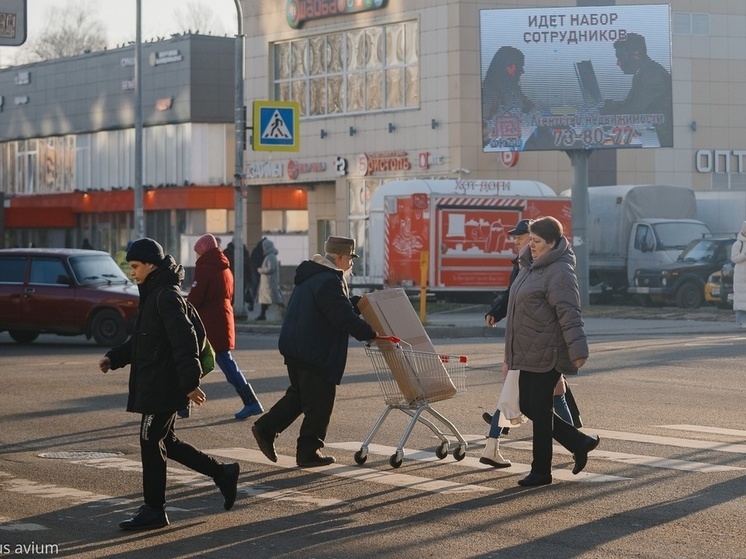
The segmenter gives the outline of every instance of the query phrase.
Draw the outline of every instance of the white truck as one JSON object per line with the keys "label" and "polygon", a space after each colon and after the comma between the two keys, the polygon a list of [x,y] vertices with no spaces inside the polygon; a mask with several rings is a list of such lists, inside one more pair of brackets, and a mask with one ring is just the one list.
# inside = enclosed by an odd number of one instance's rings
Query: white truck
{"label": "white truck", "polygon": [[[634,281],[635,270],[639,268],[653,268],[675,261],[691,240],[712,235],[711,231],[705,223],[697,219],[697,203],[694,191],[685,187],[669,185],[617,185],[588,188],[589,207],[588,230],[586,241],[588,245],[589,291],[592,301],[599,301],[613,294],[635,294]],[[564,191],[562,195],[569,195],[569,191]]]}
{"label": "white truck", "polygon": [[746,190],[707,190],[695,192],[697,203],[697,218],[707,224],[715,235],[737,235],[746,219]]}
{"label": "white truck", "polygon": [[496,292],[507,288],[515,254],[514,239],[507,233],[520,219],[551,215],[562,221],[567,233],[571,235],[571,199],[559,197],[551,187],[540,182],[524,180],[455,180],[433,179],[395,181],[381,185],[372,193],[366,222],[365,243],[361,274],[351,278],[350,286],[368,288],[401,287],[414,289],[421,286],[423,263],[427,263],[425,280],[428,292],[442,296],[467,294],[489,300]]}

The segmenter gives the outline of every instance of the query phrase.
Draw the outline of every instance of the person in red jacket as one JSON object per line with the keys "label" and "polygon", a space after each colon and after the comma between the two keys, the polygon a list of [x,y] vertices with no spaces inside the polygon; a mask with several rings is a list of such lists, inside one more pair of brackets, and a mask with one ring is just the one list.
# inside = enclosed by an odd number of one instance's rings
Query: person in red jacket
{"label": "person in red jacket", "polygon": [[234,415],[236,419],[242,420],[254,415],[258,415],[265,412],[252,387],[239,368],[230,351],[235,348],[235,330],[233,310],[234,282],[228,259],[219,247],[216,238],[210,234],[205,234],[196,241],[194,249],[198,256],[196,263],[194,281],[187,298],[197,310],[204,324],[208,339],[215,350],[217,364],[223,372],[227,380],[235,389],[245,406]]}

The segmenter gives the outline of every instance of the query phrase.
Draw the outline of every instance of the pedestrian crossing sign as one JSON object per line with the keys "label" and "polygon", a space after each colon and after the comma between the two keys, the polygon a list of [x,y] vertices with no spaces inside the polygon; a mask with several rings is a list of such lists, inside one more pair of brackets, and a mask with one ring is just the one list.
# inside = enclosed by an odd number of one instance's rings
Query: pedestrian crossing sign
{"label": "pedestrian crossing sign", "polygon": [[299,151],[299,103],[290,101],[254,101],[253,108],[253,139],[252,146],[255,151]]}

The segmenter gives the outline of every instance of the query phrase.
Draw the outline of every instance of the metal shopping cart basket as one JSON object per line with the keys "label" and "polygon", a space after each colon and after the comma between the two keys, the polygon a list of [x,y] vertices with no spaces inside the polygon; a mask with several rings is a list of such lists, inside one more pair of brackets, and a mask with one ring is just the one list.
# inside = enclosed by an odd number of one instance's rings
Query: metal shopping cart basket
{"label": "metal shopping cart basket", "polygon": [[458,442],[453,451],[453,456],[458,462],[465,457],[468,444],[450,420],[429,405],[434,402],[444,400],[465,392],[465,371],[467,360],[465,356],[446,355],[412,350],[411,345],[393,336],[376,338],[377,346],[366,343],[365,350],[372,363],[379,382],[386,406],[358,451],[354,455],[355,462],[360,465],[366,463],[369,445],[391,411],[397,409],[412,417],[396,451],[389,459],[390,466],[397,468],[401,466],[403,459],[403,449],[417,422],[427,426],[441,441],[434,454],[441,460],[449,454],[450,441],[440,429],[422,413],[426,411],[448,428]]}

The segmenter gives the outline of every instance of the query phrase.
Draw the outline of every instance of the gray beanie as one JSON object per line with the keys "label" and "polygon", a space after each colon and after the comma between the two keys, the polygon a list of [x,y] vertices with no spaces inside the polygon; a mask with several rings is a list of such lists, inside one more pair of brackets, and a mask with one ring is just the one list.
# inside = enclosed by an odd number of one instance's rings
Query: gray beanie
{"label": "gray beanie", "polygon": [[143,238],[132,242],[127,251],[126,256],[126,261],[138,261],[144,263],[160,264],[166,256],[161,245],[153,239],[147,238]]}

